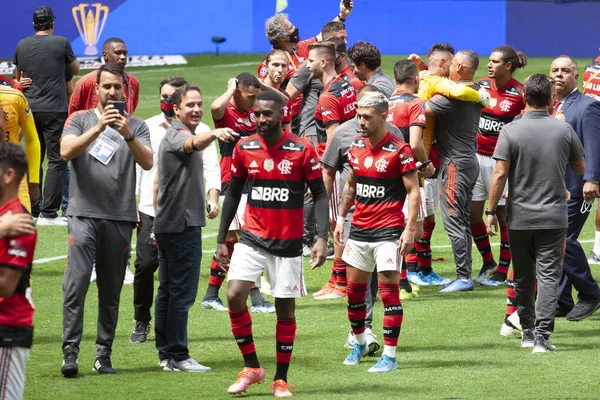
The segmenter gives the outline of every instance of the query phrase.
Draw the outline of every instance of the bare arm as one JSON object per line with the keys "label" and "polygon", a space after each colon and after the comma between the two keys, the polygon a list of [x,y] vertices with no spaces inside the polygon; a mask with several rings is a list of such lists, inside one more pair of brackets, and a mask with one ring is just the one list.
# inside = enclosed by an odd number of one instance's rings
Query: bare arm
{"label": "bare arm", "polygon": [[420,126],[411,126],[409,129],[409,136],[410,146],[412,150],[416,160],[421,162],[427,160],[427,156],[425,152],[425,148],[424,148],[422,139],[424,128]]}
{"label": "bare arm", "polygon": [[[505,187],[508,176],[508,173],[511,165],[509,161],[501,160],[497,160],[492,174],[489,192],[490,192],[487,210],[491,212],[495,212]],[[498,229],[498,221],[496,215],[488,215],[486,223],[487,231],[490,236],[496,236]]]}
{"label": "bare arm", "polygon": [[240,135],[229,128],[221,128],[205,133],[197,134],[187,139],[184,143],[184,152],[189,154],[195,151],[201,151],[205,149],[216,139],[218,139],[224,142],[234,141]]}
{"label": "bare arm", "polygon": [[334,123],[330,123],[326,125],[326,129],[327,143],[329,143],[329,142],[334,135],[336,130],[340,125],[341,124],[336,122]]}
{"label": "bare arm", "polygon": [[338,246],[343,247],[344,245],[344,223],[347,215],[355,199],[356,193],[356,176],[353,169],[350,169],[349,175],[342,192],[342,198],[338,207],[338,215],[333,237],[334,241]]}
{"label": "bare arm", "polygon": [[67,135],[62,138],[60,144],[60,153],[62,160],[69,161],[75,158],[85,151],[89,146],[105,129],[97,125],[80,135]]}
{"label": "bare arm", "polygon": [[156,214],[157,208],[157,201],[159,186],[159,174],[158,165],[155,170],[155,176],[153,190],[153,203],[154,211]]}
{"label": "bare arm", "polygon": [[401,254],[405,256],[409,253],[413,246],[417,229],[417,220],[418,212],[421,202],[419,185],[416,171],[402,176],[403,183],[407,191],[408,215],[405,217],[407,222],[404,230],[400,238],[398,246]]}
{"label": "bare arm", "polygon": [[68,65],[69,72],[73,74],[74,75],[78,75],[80,72],[80,63],[78,59],[75,59],[73,62]]}
{"label": "bare arm", "polygon": [[225,113],[226,108],[229,102],[237,89],[237,85],[238,83],[236,78],[230,78],[228,84],[227,91],[212,102],[211,107],[211,114],[214,120],[218,121],[222,119]]}
{"label": "bare arm", "polygon": [[21,277],[22,272],[16,269],[4,267],[0,267],[0,298],[7,298],[11,297],[14,293]]}
{"label": "bare arm", "polygon": [[302,94],[302,91],[301,91],[292,84],[288,84],[288,85],[286,88],[287,93],[288,93],[292,100],[293,101],[295,101],[297,97],[301,94]]}
{"label": "bare arm", "polygon": [[583,174],[585,171],[585,160],[586,159],[582,158],[580,160],[572,161],[574,162],[569,162],[569,166],[575,173],[579,174]]}

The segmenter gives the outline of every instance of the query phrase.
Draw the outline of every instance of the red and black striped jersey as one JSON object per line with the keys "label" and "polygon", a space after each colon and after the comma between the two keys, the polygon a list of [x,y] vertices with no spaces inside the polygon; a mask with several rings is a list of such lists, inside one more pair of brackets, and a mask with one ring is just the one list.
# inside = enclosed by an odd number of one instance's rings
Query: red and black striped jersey
{"label": "red and black striped jersey", "polygon": [[591,63],[586,65],[584,71],[583,79],[582,81],[583,93],[600,101],[600,55]]}
{"label": "red and black striped jersey", "polygon": [[274,255],[282,257],[296,257],[301,255],[303,234],[304,190],[306,182],[322,178],[321,167],[314,148],[309,142],[286,131],[280,141],[269,148],[260,135],[256,134],[239,140],[235,148],[231,166],[232,175],[246,180],[249,186],[249,192],[240,242]]}
{"label": "red and black striped jersey", "polygon": [[[252,110],[248,112],[244,112],[240,110],[231,103],[229,103],[226,108],[223,117],[217,121],[213,119],[215,128],[229,128],[239,134],[240,138],[249,136],[256,133],[256,124],[254,114]],[[220,163],[221,178],[222,184],[221,194],[225,193],[231,178],[231,158],[237,141],[233,142],[224,142],[218,141],[221,156]]]}
{"label": "red and black striped jersey", "polygon": [[0,86],[5,86],[13,88],[23,92],[23,90],[20,84],[16,81],[1,74],[0,75]]}
{"label": "red and black striped jersey", "polygon": [[426,123],[425,112],[425,105],[422,99],[415,95],[406,91],[400,91],[396,90],[388,100],[388,104],[389,104],[387,121],[398,128],[402,133],[406,142],[410,144],[410,139],[409,128],[414,126],[425,127]]}
{"label": "red and black striped jersey", "polygon": [[351,223],[350,238],[354,240],[371,242],[378,241],[398,240],[403,229],[405,217],[402,210],[407,193],[402,179],[403,175],[416,171],[416,163],[410,145],[388,131],[387,135],[372,149],[369,140],[358,136],[351,145],[348,156],[350,165],[356,176],[356,186],[355,209]]}
{"label": "red and black striped jersey", "polygon": [[[34,311],[31,294],[30,280],[35,247],[37,239],[37,232],[11,238],[7,237],[0,239],[0,268],[7,268],[21,271],[21,276],[13,296],[6,298],[0,298],[0,347],[31,347],[33,335],[33,317]],[[11,214],[19,214],[27,212],[17,198],[10,201],[0,209],[0,215]]]}
{"label": "red and black striped jersey", "polygon": [[356,91],[354,87],[339,74],[324,89],[319,98],[315,114],[315,119],[317,138],[317,154],[321,157],[325,150],[327,141],[326,126],[332,123],[337,123],[341,124],[353,118],[356,114]]}
{"label": "red and black striped jersey", "polygon": [[355,89],[357,91],[363,86],[366,84],[359,79],[358,78],[350,66],[347,67],[347,68],[342,71],[341,71],[339,75],[345,80],[351,84]]}
{"label": "red and black striped jersey", "polygon": [[503,126],[513,120],[525,107],[523,96],[524,88],[522,84],[512,77],[507,84],[500,88],[496,88],[495,81],[488,76],[477,81],[481,88],[485,88],[490,93],[490,106],[482,111],[479,123],[479,132],[477,135],[478,148],[477,153],[487,156],[492,156],[495,149],[499,134]]}

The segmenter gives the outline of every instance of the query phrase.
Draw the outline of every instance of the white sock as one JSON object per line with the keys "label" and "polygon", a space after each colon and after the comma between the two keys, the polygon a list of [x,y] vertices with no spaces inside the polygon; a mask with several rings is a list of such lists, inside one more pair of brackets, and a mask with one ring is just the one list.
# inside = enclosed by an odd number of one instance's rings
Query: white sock
{"label": "white sock", "polygon": [[361,345],[365,345],[366,344],[365,333],[363,332],[364,333],[356,334],[356,333],[354,334],[355,338],[357,344]]}
{"label": "white sock", "polygon": [[595,238],[593,250],[597,255],[600,254],[600,231],[596,231],[595,234]]}
{"label": "white sock", "polygon": [[385,355],[391,358],[395,358],[396,356],[396,346],[394,346],[384,345],[383,355]]}

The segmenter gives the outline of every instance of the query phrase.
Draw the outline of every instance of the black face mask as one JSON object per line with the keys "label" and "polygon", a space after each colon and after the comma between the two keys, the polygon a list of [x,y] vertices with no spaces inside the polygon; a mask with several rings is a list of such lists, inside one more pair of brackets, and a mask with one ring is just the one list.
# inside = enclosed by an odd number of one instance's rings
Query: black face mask
{"label": "black face mask", "polygon": [[168,118],[172,118],[175,116],[174,107],[171,97],[168,98],[164,100],[160,100],[160,108],[164,115]]}
{"label": "black face mask", "polygon": [[299,31],[298,27],[295,27],[294,31],[289,35],[290,41],[290,42],[295,43],[299,43],[300,39],[299,35]]}
{"label": "black face mask", "polygon": [[342,62],[342,58],[341,56],[335,59],[335,68],[337,69],[340,65]]}

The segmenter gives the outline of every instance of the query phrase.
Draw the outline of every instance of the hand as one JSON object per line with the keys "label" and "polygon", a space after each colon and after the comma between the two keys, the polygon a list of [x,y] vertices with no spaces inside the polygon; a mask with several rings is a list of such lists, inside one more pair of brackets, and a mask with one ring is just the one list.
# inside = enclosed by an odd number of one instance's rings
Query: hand
{"label": "hand", "polygon": [[224,244],[217,244],[217,250],[216,248],[215,258],[217,262],[219,267],[222,271],[227,272],[228,270],[230,260],[229,259],[229,253],[226,245]]}
{"label": "hand", "polygon": [[215,219],[218,215],[219,211],[219,207],[218,205],[215,201],[209,200],[206,203],[207,215],[209,219]]}
{"label": "hand", "polygon": [[486,224],[487,232],[490,237],[497,236],[498,228],[498,220],[496,215],[488,215],[487,218]]}
{"label": "hand", "polygon": [[238,133],[229,128],[220,128],[213,131],[213,135],[219,140],[223,142],[227,142],[234,141],[239,137]]}
{"label": "hand", "polygon": [[130,124],[130,117],[128,113],[125,113],[125,115],[121,115],[117,110],[117,117],[115,121],[111,126],[111,127],[119,132],[124,139],[129,139],[133,137],[133,135]]}
{"label": "hand", "polygon": [[568,202],[571,198],[571,194],[569,190],[566,190],[566,198]]}
{"label": "hand", "polygon": [[350,3],[348,9],[344,4],[344,0],[341,0],[340,3],[339,10],[340,8],[339,16],[340,16],[345,19],[349,16],[352,10],[354,5],[353,0],[350,0]]}
{"label": "hand", "polygon": [[599,190],[599,184],[594,182],[589,182],[589,181],[584,183],[583,190],[583,196],[585,201],[592,201],[597,198],[600,197]]}
{"label": "hand", "polygon": [[489,93],[486,89],[482,88],[479,91],[480,98],[479,99],[479,104],[483,107],[481,108],[486,108],[490,105],[491,97]]}
{"label": "hand", "polygon": [[409,55],[408,58],[410,60],[414,61],[416,64],[420,72],[428,69],[427,65],[421,58],[418,54],[412,53],[414,54]]}
{"label": "hand", "polygon": [[418,170],[418,176],[424,178],[428,178],[432,176],[435,172],[436,170],[430,162],[423,170],[419,170],[419,166],[420,167],[422,163],[417,161],[416,165]]}
{"label": "hand", "polygon": [[30,200],[32,206],[38,202],[40,198],[40,190],[39,183],[28,183],[28,188],[29,192]]}
{"label": "hand", "polygon": [[236,78],[230,78],[228,82],[227,89],[228,91],[232,91],[237,89],[238,81]]}
{"label": "hand", "polygon": [[112,126],[117,120],[120,115],[119,111],[115,109],[112,104],[108,104],[104,109],[103,113],[98,121],[97,125],[101,133],[105,130],[107,126]]}
{"label": "hand", "polygon": [[31,234],[35,232],[35,227],[33,223],[32,219],[30,215],[25,213],[19,214],[4,214],[0,220],[0,237],[11,237],[23,235]]}
{"label": "hand", "polygon": [[335,219],[330,219],[329,224],[328,231],[333,237],[335,229],[337,223]]}
{"label": "hand", "polygon": [[336,223],[333,236],[334,242],[337,246],[342,247],[344,246],[344,224],[340,223]]}
{"label": "hand", "polygon": [[419,72],[419,79],[421,80],[430,75],[432,74],[427,70],[423,70]]}
{"label": "hand", "polygon": [[30,78],[22,77],[19,81],[19,83],[23,89],[27,89],[27,88],[31,87],[32,83],[32,79]]}
{"label": "hand", "polygon": [[311,270],[321,266],[325,262],[326,256],[327,243],[325,239],[319,238],[314,245],[311,252],[311,256],[310,260]]}
{"label": "hand", "polygon": [[398,243],[398,248],[401,256],[407,256],[410,252],[414,246],[416,229],[404,229],[403,233],[402,233]]}

